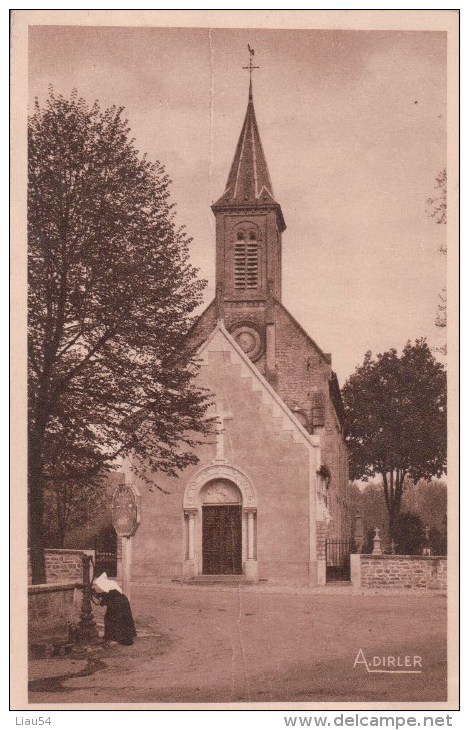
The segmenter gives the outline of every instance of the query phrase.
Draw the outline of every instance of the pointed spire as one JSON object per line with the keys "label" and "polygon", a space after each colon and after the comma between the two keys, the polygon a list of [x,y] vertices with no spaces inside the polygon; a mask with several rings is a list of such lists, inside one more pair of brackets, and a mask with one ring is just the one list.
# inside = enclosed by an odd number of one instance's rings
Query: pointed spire
{"label": "pointed spire", "polygon": [[222,196],[217,202],[215,206],[261,205],[276,203],[272,185],[260,137],[254,108],[252,88],[252,81],[250,78],[248,105],[243,125],[236,149],[235,154],[228,177],[225,191]]}

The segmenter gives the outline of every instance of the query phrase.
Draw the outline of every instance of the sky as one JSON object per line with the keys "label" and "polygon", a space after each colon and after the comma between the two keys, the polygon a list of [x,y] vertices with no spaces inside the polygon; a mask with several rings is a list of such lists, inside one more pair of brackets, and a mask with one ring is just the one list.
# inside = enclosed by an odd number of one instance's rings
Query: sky
{"label": "sky", "polygon": [[435,176],[446,164],[446,36],[445,32],[82,27],[77,26],[35,26],[29,32],[29,100],[45,101],[49,84],[67,96],[75,88],[90,104],[97,99],[102,107],[123,105],[137,149],[164,164],[172,182],[172,199],[177,205],[177,219],[192,238],[191,258],[207,281],[205,304],[214,297],[215,231],[210,205],[222,195],[246,110],[249,74],[241,68],[249,62],[248,43],[255,49],[255,60],[260,69],[253,72],[254,105],[277,202],[281,204],[287,226],[283,239],[283,303],[325,352],[330,352],[341,385],[362,361],[366,351],[382,352],[424,335],[433,348],[443,345],[444,331],[434,326],[439,293],[446,282],[446,260],[439,252],[446,230],[430,217],[426,200],[435,193]]}

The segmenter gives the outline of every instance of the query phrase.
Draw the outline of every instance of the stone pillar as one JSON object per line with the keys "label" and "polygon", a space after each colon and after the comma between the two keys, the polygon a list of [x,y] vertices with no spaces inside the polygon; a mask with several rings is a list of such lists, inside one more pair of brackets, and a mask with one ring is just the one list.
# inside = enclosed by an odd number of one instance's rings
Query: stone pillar
{"label": "stone pillar", "polygon": [[275,323],[268,323],[266,326],[266,370],[270,377],[270,378],[274,378],[276,374],[276,370],[275,366],[276,360],[276,350]]}
{"label": "stone pillar", "polygon": [[131,568],[132,556],[131,552],[132,548],[132,537],[123,537],[122,538],[122,588],[123,592],[130,601],[131,583]]}
{"label": "stone pillar", "polygon": [[363,552],[364,542],[364,533],[362,517],[360,511],[357,511],[355,518],[355,528],[354,537],[356,552],[360,554]]}
{"label": "stone pillar", "polygon": [[244,511],[247,517],[247,556],[245,568],[245,577],[251,581],[258,581],[258,565],[255,554],[255,527],[254,520],[257,509],[249,508]]}
{"label": "stone pillar", "polygon": [[116,576],[118,581],[122,580],[122,537],[118,536],[117,537],[117,576]]}
{"label": "stone pillar", "polygon": [[350,554],[351,583],[354,587],[359,588],[361,587],[361,558],[359,553]]}
{"label": "stone pillar", "polygon": [[275,290],[275,284],[271,279],[267,283],[266,321],[265,334],[266,341],[265,342],[266,348],[265,352],[266,376],[269,382],[275,387],[277,378],[276,367],[276,342],[275,319],[273,293]]}
{"label": "stone pillar", "polygon": [[373,540],[373,547],[372,554],[375,555],[382,555],[381,543],[381,539],[379,534],[379,530],[376,526],[375,530],[375,534]]}
{"label": "stone pillar", "polygon": [[224,282],[218,282],[216,288],[216,311],[217,321],[224,321]]}
{"label": "stone pillar", "polygon": [[194,543],[195,537],[195,511],[189,511],[188,514],[188,559],[192,561],[195,557],[195,547]]}
{"label": "stone pillar", "polygon": [[187,518],[187,556],[184,562],[184,577],[192,578],[196,575],[195,542],[195,520],[197,513],[197,509],[187,509],[183,512]]}

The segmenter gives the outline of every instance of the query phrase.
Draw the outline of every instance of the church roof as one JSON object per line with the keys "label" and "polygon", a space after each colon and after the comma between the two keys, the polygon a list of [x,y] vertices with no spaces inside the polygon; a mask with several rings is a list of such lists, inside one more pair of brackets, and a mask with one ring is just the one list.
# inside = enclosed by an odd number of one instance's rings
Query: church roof
{"label": "church roof", "polygon": [[247,206],[275,206],[280,214],[282,231],[285,225],[279,204],[275,200],[271,179],[261,141],[254,108],[252,89],[252,85],[250,84],[247,110],[224,193],[212,207],[213,209],[231,207],[237,208]]}

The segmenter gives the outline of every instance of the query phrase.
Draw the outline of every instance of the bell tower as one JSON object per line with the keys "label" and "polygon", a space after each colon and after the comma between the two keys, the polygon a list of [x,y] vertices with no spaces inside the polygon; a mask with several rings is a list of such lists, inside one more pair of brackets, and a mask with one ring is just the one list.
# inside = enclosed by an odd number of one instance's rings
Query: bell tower
{"label": "bell tower", "polygon": [[[281,288],[282,234],[286,227],[280,205],[276,202],[257,124],[253,101],[252,82],[250,78],[248,103],[244,121],[224,193],[212,207],[216,220],[216,261],[217,317],[225,320],[225,325],[245,352],[255,363],[269,348],[269,324],[273,325],[272,317],[273,299],[281,300]],[[253,71],[252,58],[254,52],[250,48],[250,77]],[[265,363],[267,368],[261,367],[268,374],[271,363]]]}

